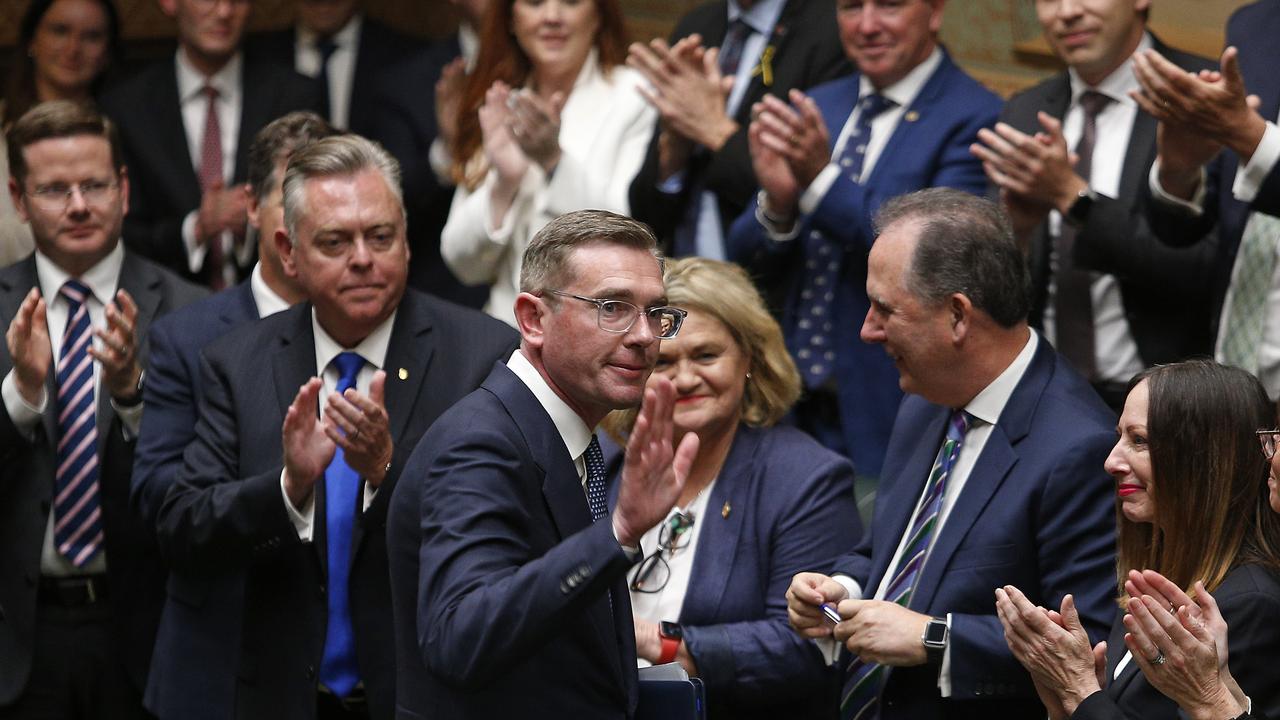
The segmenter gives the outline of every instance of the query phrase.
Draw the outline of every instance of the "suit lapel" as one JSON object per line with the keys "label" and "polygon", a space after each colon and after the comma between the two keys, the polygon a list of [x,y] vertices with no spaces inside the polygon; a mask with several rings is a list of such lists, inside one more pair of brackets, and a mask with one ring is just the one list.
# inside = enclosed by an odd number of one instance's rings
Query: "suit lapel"
{"label": "suit lapel", "polygon": [[[147,355],[145,341],[151,324],[154,320],[162,300],[162,295],[159,288],[161,280],[152,268],[140,262],[127,250],[123,257],[117,286],[129,294],[137,306],[134,334],[138,348],[138,361],[145,368]],[[115,415],[109,392],[101,383],[101,376],[99,381],[97,411],[99,459],[104,458]],[[99,298],[106,305],[114,302],[114,298]]]}
{"label": "suit lapel", "polygon": [[1124,641],[1125,629],[1121,623],[1115,622],[1112,627],[1107,645],[1106,679],[1107,683],[1107,694],[1114,699],[1122,695],[1138,674],[1137,664],[1131,659],[1119,676],[1115,676],[1115,669],[1128,651]]}
{"label": "suit lapel", "polygon": [[910,453],[890,489],[876,501],[877,512],[884,508],[883,512],[875,520],[872,531],[883,540],[874,542],[872,570],[862,594],[868,598],[874,595],[888,569],[919,501],[944,437],[950,409],[931,405],[916,437],[933,443],[920,445],[921,451]]}
{"label": "suit lapel", "polygon": [[745,508],[756,477],[752,470],[758,447],[757,431],[744,425],[739,428],[730,451],[708,500],[705,514],[695,521],[702,524],[688,588],[679,618],[701,618],[716,617],[729,579],[728,569],[733,567],[738,552],[746,512],[741,511],[723,516],[718,510],[726,506]]}
{"label": "suit lapel", "polygon": [[272,94],[276,92],[277,88],[268,83],[262,82],[248,73],[250,63],[246,60],[242,65],[241,80],[243,98],[233,177],[236,182],[242,181],[247,177],[248,167],[248,153],[257,131],[269,123],[274,119],[271,112],[273,107]]}
{"label": "suit lapel", "polygon": [[[281,419],[285,416],[300,387],[312,377],[317,376],[314,338],[311,322],[311,306],[309,302],[304,302],[284,312],[293,314],[279,335],[271,360],[273,377]],[[324,483],[322,478],[316,486],[313,520],[313,548],[321,568],[326,568],[325,524]]]}
{"label": "suit lapel", "polygon": [[[926,116],[933,111],[940,95],[946,90],[948,83],[955,71],[955,67],[945,49],[940,49],[942,56],[938,66],[899,120],[879,157],[884,158],[894,158],[897,162],[876,163],[867,179],[866,185],[875,187],[879,183],[882,172],[888,172],[898,165],[909,164],[897,159],[913,156],[918,148],[933,148],[932,139],[918,139],[917,135],[921,132],[919,122],[920,116]],[[857,93],[855,86],[855,101]]]}
{"label": "suit lapel", "polygon": [[[25,259],[14,265],[15,276],[11,285],[6,286],[3,298],[3,316],[11,321],[15,317],[22,302],[33,287],[40,287],[33,253]],[[57,437],[56,416],[56,358],[53,358],[46,374],[45,387],[48,406],[41,419],[41,423],[45,433],[45,437],[49,439],[52,448]],[[46,304],[52,302],[53,298],[45,298]]]}

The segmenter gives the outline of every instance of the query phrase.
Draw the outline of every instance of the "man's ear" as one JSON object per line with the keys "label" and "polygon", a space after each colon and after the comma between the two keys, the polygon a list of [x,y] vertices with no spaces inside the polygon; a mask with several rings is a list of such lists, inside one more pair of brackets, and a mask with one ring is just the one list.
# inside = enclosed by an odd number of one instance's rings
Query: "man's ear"
{"label": "man's ear", "polygon": [[285,228],[280,228],[275,233],[274,240],[279,258],[283,269],[288,278],[297,279],[298,275],[294,254],[294,247]]}
{"label": "man's ear", "polygon": [[952,331],[953,341],[958,344],[963,342],[971,328],[975,309],[970,299],[962,293],[953,293],[947,302]]}
{"label": "man's ear", "polygon": [[25,223],[29,223],[29,219],[26,208],[23,202],[23,192],[16,179],[10,177],[8,183],[8,189],[13,205],[17,212],[19,219]]}
{"label": "man's ear", "polygon": [[530,293],[520,292],[514,303],[514,311],[518,329],[522,338],[522,345],[536,351],[542,347],[545,339],[545,323],[551,309],[544,299]]}

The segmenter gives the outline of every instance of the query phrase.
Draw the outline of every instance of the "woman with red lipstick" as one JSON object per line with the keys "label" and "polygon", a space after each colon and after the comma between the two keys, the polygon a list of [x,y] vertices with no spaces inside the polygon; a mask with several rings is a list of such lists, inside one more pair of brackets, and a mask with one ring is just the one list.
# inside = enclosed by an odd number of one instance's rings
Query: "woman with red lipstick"
{"label": "woman with red lipstick", "polygon": [[514,325],[513,302],[518,293],[519,273],[524,250],[533,235],[555,216],[574,210],[594,207],[629,215],[628,187],[642,162],[657,113],[637,91],[641,76],[623,65],[626,55],[626,30],[617,0],[493,0],[484,18],[475,72],[466,80],[451,153],[457,188],[441,239],[441,255],[454,274],[465,284],[491,286],[486,312]]}
{"label": "woman with red lipstick", "polygon": [[[1273,427],[1276,413],[1258,379],[1241,370],[1201,360],[1153,368],[1134,378],[1118,425],[1119,439],[1105,465],[1117,483],[1117,558],[1120,607],[1135,614],[1127,624],[1152,616],[1147,605],[1159,611],[1196,599],[1196,587],[1210,593],[1227,628],[1226,651],[1231,674],[1250,695],[1255,713],[1280,718],[1280,623],[1280,519],[1269,503],[1267,459],[1258,449],[1258,429]],[[1068,596],[1059,614],[1032,607],[1014,587],[997,590],[997,606],[1011,650],[1030,672],[1052,718],[1174,718],[1179,707],[1147,680],[1146,672],[1159,673],[1176,650],[1170,634],[1126,645],[1126,624],[1119,615],[1108,641],[1091,651]],[[1148,652],[1136,661],[1130,647]]]}
{"label": "woman with red lipstick", "polygon": [[[9,125],[37,103],[57,99],[84,101],[96,96],[118,48],[119,24],[117,13],[111,0],[32,0],[22,18],[10,65],[11,70],[0,106],[0,129],[7,130]],[[29,227],[18,219],[6,189],[0,202],[0,268],[27,255],[34,248]],[[0,142],[0,186],[8,187],[7,148]]]}
{"label": "woman with red lipstick", "polygon": [[[638,654],[644,664],[677,661],[706,684],[710,718],[828,717],[834,714],[836,688],[815,645],[789,630],[785,594],[793,574],[807,568],[824,566],[859,539],[861,526],[853,495],[853,471],[848,462],[794,428],[777,426],[800,393],[799,375],[784,346],[782,334],[744,271],[735,265],[699,258],[668,261],[664,276],[669,304],[689,311],[678,337],[663,341],[654,373],[669,378],[676,387],[675,441],[693,431],[701,442],[683,493],[669,517],[641,539],[642,560],[629,575]],[[609,430],[625,433],[635,419],[634,412],[612,415]],[[617,477],[621,457],[610,456],[611,477]]]}

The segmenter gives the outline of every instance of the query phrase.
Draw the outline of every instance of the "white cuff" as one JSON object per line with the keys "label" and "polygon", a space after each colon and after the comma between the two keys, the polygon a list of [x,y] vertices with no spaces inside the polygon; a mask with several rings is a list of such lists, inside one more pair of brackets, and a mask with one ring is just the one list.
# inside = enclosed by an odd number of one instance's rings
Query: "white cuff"
{"label": "white cuff", "polygon": [[198,243],[195,233],[195,228],[199,211],[193,210],[184,218],[181,230],[183,242],[186,250],[188,261],[188,268],[191,273],[198,273],[202,268],[207,251],[206,246]]}
{"label": "white cuff", "polygon": [[1148,181],[1150,191],[1155,200],[1171,208],[1180,210],[1192,217],[1198,217],[1203,214],[1206,192],[1206,174],[1203,166],[1200,171],[1200,178],[1196,191],[1190,200],[1185,200],[1168,193],[1159,182],[1159,171],[1160,165],[1158,157],[1150,169]]}
{"label": "white cuff", "polygon": [[950,612],[945,617],[948,630],[947,633],[948,640],[944,652],[937,683],[941,697],[951,697],[952,693],[952,687],[950,675],[952,638],[951,634],[952,622],[952,616]]}
{"label": "white cuff", "polygon": [[802,215],[811,215],[816,209],[839,176],[840,168],[834,163],[829,163],[815,178],[802,194],[799,200],[799,207]]}
{"label": "white cuff", "polygon": [[755,216],[757,221],[765,230],[770,240],[781,243],[790,241],[798,237],[801,217],[793,218],[789,229],[784,231],[779,226],[771,217],[765,208],[766,194],[762,189],[758,194]]}
{"label": "white cuff", "polygon": [[445,144],[440,138],[436,136],[429,149],[428,158],[430,166],[439,184],[443,187],[451,187],[455,184],[452,175],[452,169],[453,159],[449,150]]}
{"label": "white cuff", "polygon": [[37,406],[32,406],[23,397],[16,386],[16,370],[11,369],[0,383],[0,394],[3,398],[4,407],[11,421],[20,434],[30,439],[32,434],[48,404],[48,393],[43,385],[40,390],[40,401]]}
{"label": "white cuff", "polygon": [[114,398],[110,398],[110,405],[121,422],[125,440],[131,440],[138,437],[145,403],[140,402],[132,406],[122,406],[117,403]]}
{"label": "white cuff", "polygon": [[1233,196],[1238,200],[1245,203],[1252,203],[1262,185],[1280,160],[1280,130],[1275,123],[1267,122],[1263,136],[1248,162],[1236,174],[1232,189]]}
{"label": "white cuff", "polygon": [[302,509],[295,508],[285,491],[285,470],[282,469],[280,479],[282,498],[288,514],[300,540],[305,543],[312,542],[315,505],[315,495],[314,490],[309,495]]}

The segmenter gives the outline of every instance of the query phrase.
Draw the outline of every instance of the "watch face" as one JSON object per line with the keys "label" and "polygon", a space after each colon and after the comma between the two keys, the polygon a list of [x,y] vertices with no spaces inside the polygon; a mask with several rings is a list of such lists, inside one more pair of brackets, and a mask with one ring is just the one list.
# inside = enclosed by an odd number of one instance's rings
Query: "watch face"
{"label": "watch face", "polygon": [[677,623],[666,621],[660,622],[660,634],[662,637],[680,640],[683,638],[682,631],[682,627]]}
{"label": "watch face", "polygon": [[936,645],[940,645],[946,641],[947,626],[944,621],[933,620],[928,624],[925,635],[925,642]]}

